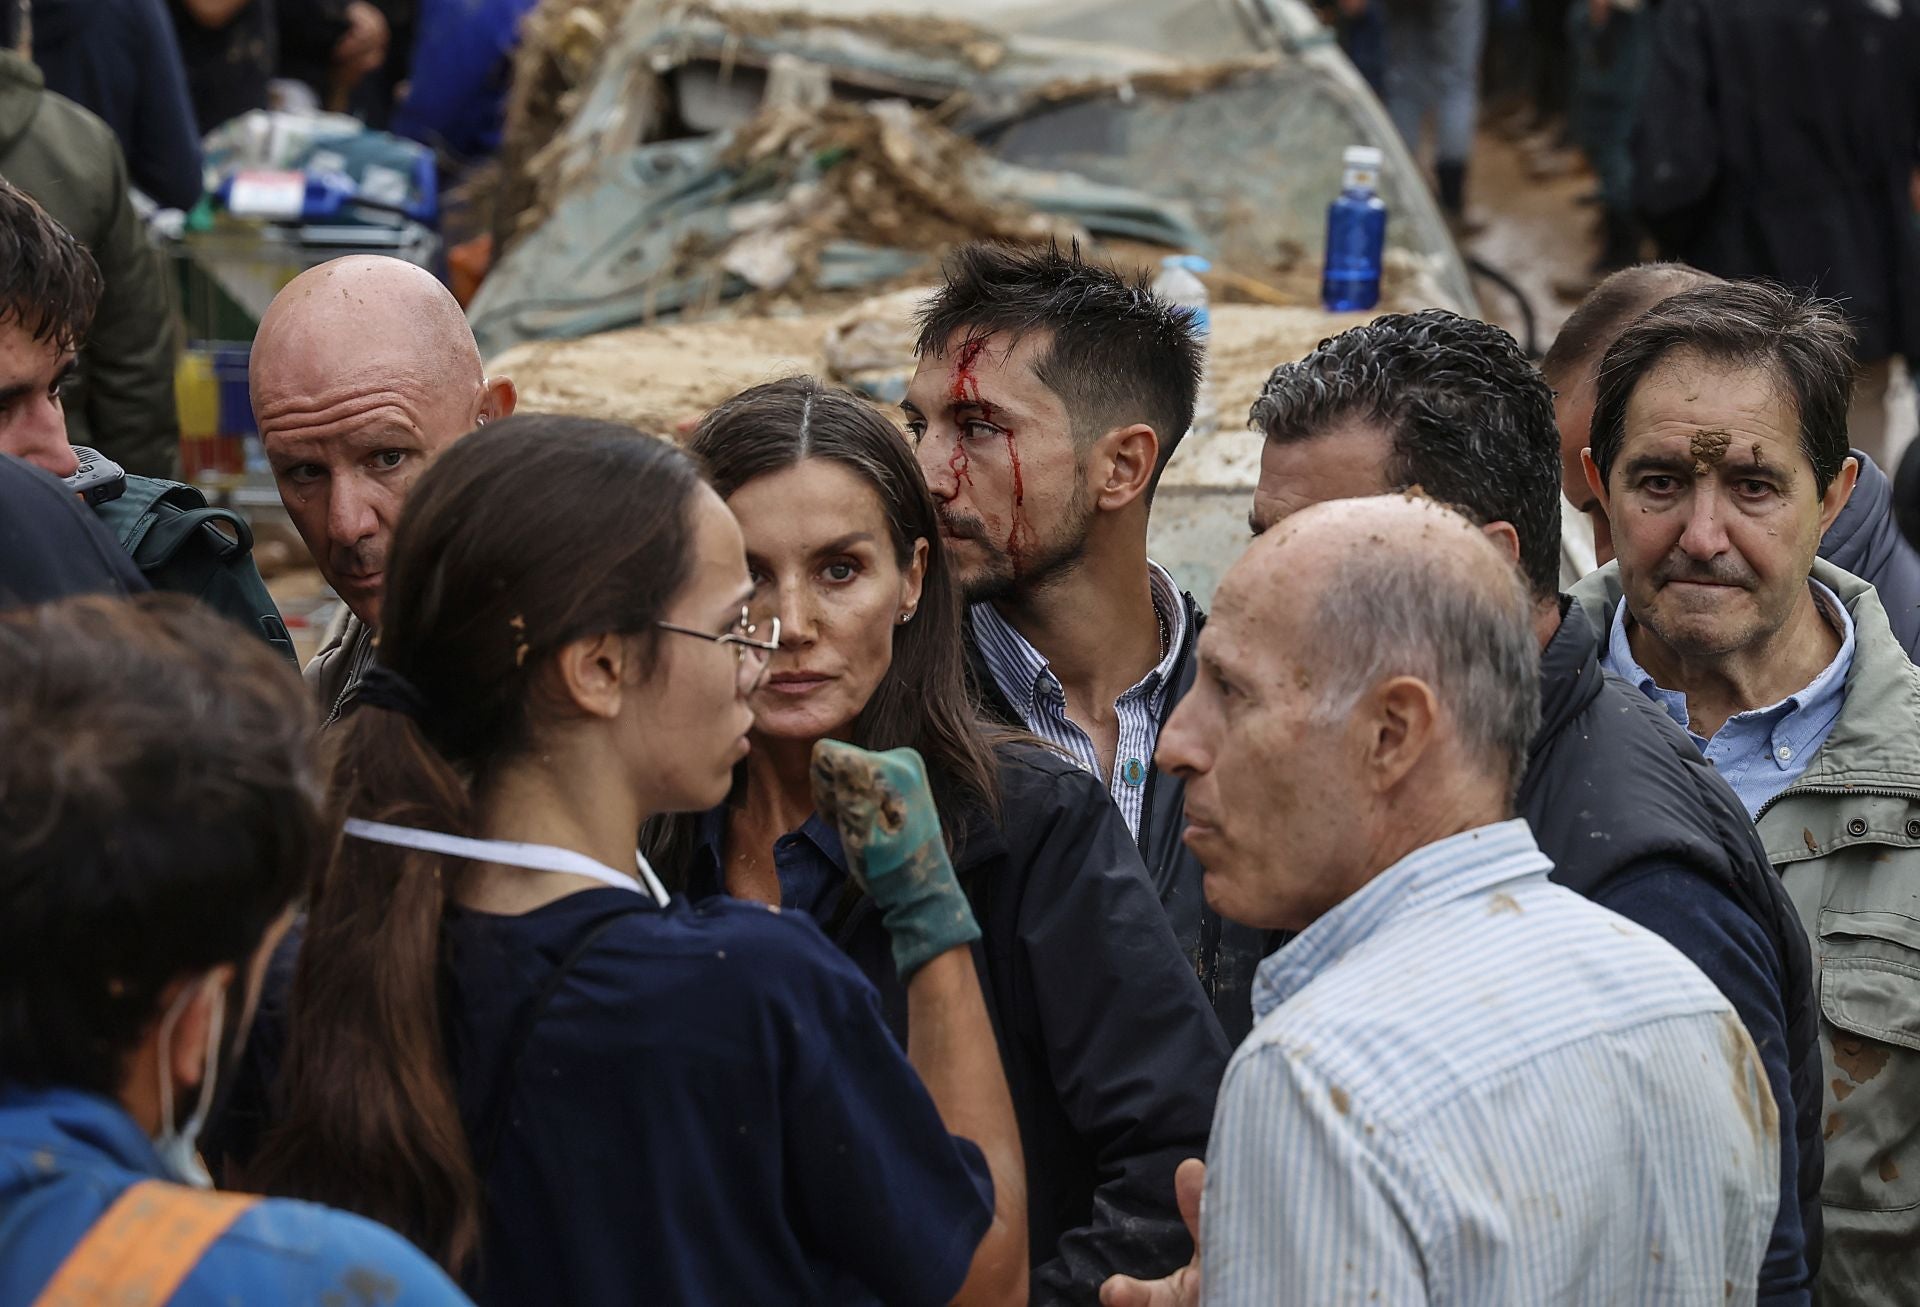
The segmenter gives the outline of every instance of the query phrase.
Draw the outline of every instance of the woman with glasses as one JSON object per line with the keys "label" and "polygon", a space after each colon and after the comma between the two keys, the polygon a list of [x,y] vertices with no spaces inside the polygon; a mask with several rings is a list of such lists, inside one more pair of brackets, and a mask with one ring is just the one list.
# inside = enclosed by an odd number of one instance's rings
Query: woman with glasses
{"label": "woman with glasses", "polygon": [[818,741],[830,738],[877,750],[911,746],[924,757],[944,831],[983,935],[976,952],[1020,1127],[1026,1165],[1034,1303],[1093,1302],[1106,1275],[1185,1266],[1191,1244],[1174,1203],[1173,1170],[1184,1157],[1202,1156],[1228,1048],[1190,964],[1175,940],[1125,824],[1100,782],[1057,753],[981,725],[966,694],[961,618],[930,493],[900,432],[864,402],[803,377],[749,389],[710,413],[688,443],[741,523],[754,587],[752,614],[780,644],[752,701],[752,746],[725,800],[702,815],[654,822],[642,842],[665,875],[695,896],[722,894],[809,914],[877,987],[890,1024],[908,1042],[920,1034],[908,991],[899,980],[878,906],[850,876],[839,832],[815,810],[808,769]]}
{"label": "woman with glasses", "polygon": [[873,990],[802,914],[670,898],[633,844],[642,822],[658,813],[705,810],[721,800],[748,749],[749,703],[780,633],[742,611],[752,591],[737,523],[679,450],[610,422],[518,416],[463,438],[422,475],[395,538],[377,663],[338,738],[330,794],[344,833],[310,905],[287,1018],[269,1129],[232,1178],[268,1192],[326,1201],[388,1223],[442,1261],[482,1303],[1008,1303],[1025,1301],[1025,1224],[1017,1134],[970,950],[958,944],[922,961],[907,990],[917,1029],[910,1060],[883,1024]]}

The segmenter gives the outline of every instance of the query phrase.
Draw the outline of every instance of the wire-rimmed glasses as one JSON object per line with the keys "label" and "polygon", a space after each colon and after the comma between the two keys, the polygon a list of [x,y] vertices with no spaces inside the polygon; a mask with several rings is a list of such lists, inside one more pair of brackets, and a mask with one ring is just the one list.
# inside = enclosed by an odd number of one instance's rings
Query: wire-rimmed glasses
{"label": "wire-rimmed glasses", "polygon": [[749,606],[744,604],[736,621],[727,631],[718,634],[662,621],[655,624],[659,629],[733,647],[743,692],[750,693],[758,686],[772,654],[780,648],[780,621],[777,616],[770,619],[769,637],[764,640],[756,638],[758,627],[752,620]]}

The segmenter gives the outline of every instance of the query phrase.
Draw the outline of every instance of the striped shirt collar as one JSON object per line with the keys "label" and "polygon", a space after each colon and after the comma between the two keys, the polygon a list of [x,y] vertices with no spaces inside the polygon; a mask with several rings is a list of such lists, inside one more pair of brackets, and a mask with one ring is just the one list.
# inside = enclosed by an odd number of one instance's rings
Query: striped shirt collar
{"label": "striped shirt collar", "polygon": [[[988,602],[969,606],[979,652],[1002,694],[1029,725],[1049,710],[1064,714],[1064,692],[1046,657],[1036,649]],[[1162,661],[1120,698],[1124,701],[1144,697],[1147,711],[1158,720],[1186,635],[1189,617],[1180,591],[1169,572],[1151,560],[1147,561],[1153,604],[1168,633]]]}
{"label": "striped shirt collar", "polygon": [[1516,818],[1463,832],[1417,849],[1386,869],[1319,918],[1258,967],[1253,993],[1253,1007],[1257,1021],[1397,918],[1478,893],[1525,876],[1544,875],[1552,869],[1525,820]]}

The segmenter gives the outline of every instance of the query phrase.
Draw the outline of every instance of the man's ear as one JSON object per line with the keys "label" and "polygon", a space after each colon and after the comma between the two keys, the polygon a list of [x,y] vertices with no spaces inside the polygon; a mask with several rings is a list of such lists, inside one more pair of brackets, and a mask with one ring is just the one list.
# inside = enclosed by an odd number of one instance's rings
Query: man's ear
{"label": "man's ear", "polygon": [[1432,746],[1439,712],[1438,700],[1431,687],[1417,677],[1401,676],[1385,680],[1361,701],[1367,768],[1375,793],[1390,792],[1414,769]]}
{"label": "man's ear", "polygon": [[509,377],[503,375],[485,379],[481,407],[477,417],[490,423],[512,415],[517,407],[517,387]]}
{"label": "man's ear", "polygon": [[1610,517],[1609,496],[1605,477],[1601,473],[1593,459],[1591,446],[1581,450],[1582,467],[1589,488],[1594,495],[1602,513]]}
{"label": "man's ear", "polygon": [[[192,987],[193,995],[181,1010],[171,1031],[167,1051],[174,1085],[183,1090],[200,1085],[205,1073],[208,1040],[216,1037],[214,1022],[216,1011],[224,1018],[229,989],[235,983],[237,971],[230,963],[223,965],[184,983]],[[164,997],[166,1004],[176,1001],[173,992]],[[176,1108],[180,1098],[176,1093]]]}
{"label": "man's ear", "polygon": [[1483,534],[1511,561],[1517,566],[1520,558],[1520,544],[1517,530],[1511,523],[1504,521],[1487,522],[1482,528]]}
{"label": "man's ear", "polygon": [[1123,509],[1145,496],[1152,483],[1160,449],[1159,437],[1150,425],[1138,423],[1108,431],[1096,444],[1089,466],[1097,480],[1093,488],[1095,506],[1102,511],[1112,512]]}
{"label": "man's ear", "polygon": [[1845,460],[1839,473],[1830,484],[1822,500],[1820,520],[1820,530],[1823,535],[1833,524],[1845,507],[1857,483],[1859,464],[1857,459],[1850,457]]}
{"label": "man's ear", "polygon": [[609,632],[578,639],[563,647],[553,661],[552,674],[563,697],[583,714],[609,720],[618,715],[633,653],[630,638]]}

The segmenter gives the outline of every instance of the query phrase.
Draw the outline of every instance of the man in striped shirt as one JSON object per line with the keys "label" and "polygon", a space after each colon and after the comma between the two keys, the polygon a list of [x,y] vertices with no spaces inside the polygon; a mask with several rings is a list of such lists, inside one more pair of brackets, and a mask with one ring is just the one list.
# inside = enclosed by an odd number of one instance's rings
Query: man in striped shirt
{"label": "man in striped shirt", "polygon": [[1070,250],[974,244],[957,251],[921,317],[919,363],[902,408],[938,511],[949,562],[968,602],[969,656],[982,712],[1049,741],[1107,785],[1140,850],[1147,875],[1231,1043],[1250,1028],[1252,975],[1268,943],[1264,933],[1224,922],[1203,903],[1199,865],[1179,842],[1181,786],[1151,763],[1162,725],[1193,681],[1193,646],[1203,619],[1199,608],[1147,554],[1148,516],[1156,483],[1192,420],[1203,352],[1188,316],[1145,286]]}
{"label": "man in striped shirt", "polygon": [[1187,840],[1205,862],[1208,899],[1233,919],[1302,932],[1261,967],[1254,1000],[1260,1020],[1231,1062],[1217,1107],[1194,1267],[1154,1285],[1116,1278],[1102,1292],[1108,1307],[1165,1303],[1751,1303],[1779,1196],[1779,1119],[1761,1062],[1735,1011],[1699,970],[1662,939],[1547,879],[1550,867],[1512,803],[1538,716],[1537,652],[1528,597],[1513,566],[1467,521],[1420,497],[1380,497],[1308,507],[1266,533],[1224,579],[1200,650],[1201,678],[1161,736],[1160,762],[1187,777]]}

